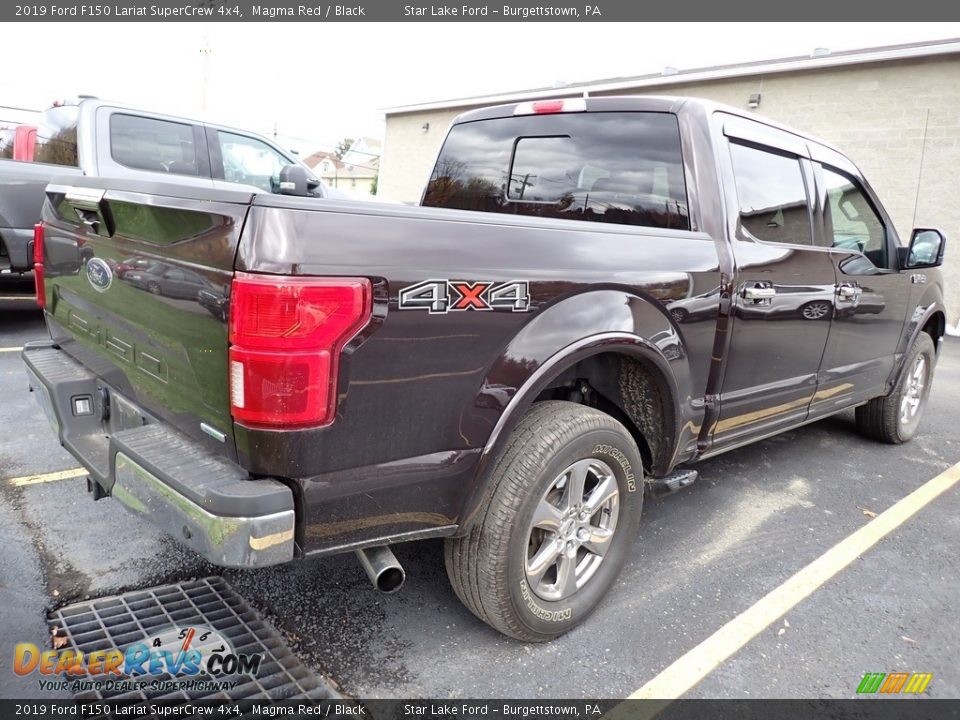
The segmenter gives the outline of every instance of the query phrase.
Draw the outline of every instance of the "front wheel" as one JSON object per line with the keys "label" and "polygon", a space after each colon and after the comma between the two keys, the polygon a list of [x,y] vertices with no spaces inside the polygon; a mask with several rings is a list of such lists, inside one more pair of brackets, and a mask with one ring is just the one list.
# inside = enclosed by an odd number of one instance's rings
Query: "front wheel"
{"label": "front wheel", "polygon": [[865,435],[889,444],[901,444],[913,438],[918,430],[930,391],[936,357],[934,343],[927,333],[921,332],[909,352],[897,383],[889,395],[873,399],[855,410],[856,427]]}
{"label": "front wheel", "polygon": [[550,401],[537,404],[522,418],[492,476],[492,490],[470,534],[446,541],[445,558],[448,575],[458,597],[479,618],[507,636],[526,641],[549,641],[579,624],[596,608],[618,575],[635,540],[643,500],[642,463],[635,442],[624,426],[609,415],[574,403]]}

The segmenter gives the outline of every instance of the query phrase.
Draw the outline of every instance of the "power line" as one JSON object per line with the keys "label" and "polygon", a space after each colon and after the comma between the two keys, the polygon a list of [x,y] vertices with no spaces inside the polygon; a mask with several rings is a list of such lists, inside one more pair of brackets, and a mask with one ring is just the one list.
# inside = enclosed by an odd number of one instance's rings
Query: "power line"
{"label": "power line", "polygon": [[[315,140],[291,135],[284,133],[277,133],[274,131],[274,136],[279,135],[283,138],[311,144],[311,145],[322,149],[327,148],[332,151],[336,150],[338,144],[332,144],[321,142]],[[353,152],[357,154],[364,155],[377,158],[381,157],[381,154],[356,150],[356,151],[348,149],[347,152]]]}
{"label": "power line", "polygon": [[0,109],[12,110],[17,111],[35,113],[41,113],[45,111],[41,110],[27,108],[12,106],[0,105]]}

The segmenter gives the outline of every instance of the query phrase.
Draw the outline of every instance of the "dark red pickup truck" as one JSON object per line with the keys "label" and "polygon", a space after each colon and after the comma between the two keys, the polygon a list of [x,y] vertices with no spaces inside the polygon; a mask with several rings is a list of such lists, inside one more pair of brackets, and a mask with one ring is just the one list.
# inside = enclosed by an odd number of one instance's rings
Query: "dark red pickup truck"
{"label": "dark red pickup truck", "polygon": [[736,110],[696,100],[632,97],[560,100],[503,106],[466,113],[452,124],[420,207],[310,200],[294,167],[277,179],[290,197],[77,177],[51,185],[33,250],[51,340],[23,350],[31,385],[64,445],[89,471],[93,498],[111,496],[222,566],[258,567],[315,555],[357,551],[378,586],[391,591],[404,579],[389,544],[445,536],[447,572],[458,595],[477,616],[508,635],[530,641],[550,639],[581,622],[610,588],[634,544],[644,491],[671,491],[695,480],[694,462],[854,406],[861,430],[883,442],[902,443],[916,434],[945,326],[940,265],[946,240],[938,230],[918,229],[904,245],[870,186],[846,156],[819,141]]}

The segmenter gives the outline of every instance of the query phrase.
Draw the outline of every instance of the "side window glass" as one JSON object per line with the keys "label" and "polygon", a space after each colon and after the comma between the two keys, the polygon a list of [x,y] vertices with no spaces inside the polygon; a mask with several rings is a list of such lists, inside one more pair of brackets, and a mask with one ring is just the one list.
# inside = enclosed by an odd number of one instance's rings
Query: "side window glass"
{"label": "side window glass", "polygon": [[578,187],[577,176],[569,170],[570,158],[576,156],[576,145],[570,137],[533,137],[519,139],[515,147],[513,165],[508,185],[507,197],[511,200],[531,202],[559,202],[569,193],[574,192]]}
{"label": "side window glass", "polygon": [[866,196],[853,180],[839,173],[824,167],[822,173],[826,195],[826,201],[824,207],[826,240],[835,248],[861,253],[877,267],[887,267],[887,248],[885,228]]}
{"label": "side window glass", "polygon": [[268,145],[256,139],[227,132],[218,131],[225,181],[255,186],[267,192],[278,194],[280,169],[291,162]]}
{"label": "side window glass", "polygon": [[730,150],[739,205],[739,221],[742,232],[747,236],[761,241],[805,245],[812,245],[812,235],[809,205],[801,167],[798,158],[758,149],[736,143],[730,143]]}
{"label": "side window glass", "polygon": [[139,116],[114,113],[110,119],[110,149],[112,158],[117,162],[130,168],[181,175],[198,176],[198,168],[193,125]]}

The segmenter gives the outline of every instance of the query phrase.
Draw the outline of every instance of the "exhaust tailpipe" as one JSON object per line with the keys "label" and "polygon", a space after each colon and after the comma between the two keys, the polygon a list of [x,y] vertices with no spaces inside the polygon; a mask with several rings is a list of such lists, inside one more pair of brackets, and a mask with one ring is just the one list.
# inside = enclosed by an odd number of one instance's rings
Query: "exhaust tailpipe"
{"label": "exhaust tailpipe", "polygon": [[356,554],[362,566],[376,589],[387,594],[396,592],[400,590],[405,580],[405,572],[388,546],[380,546],[357,550]]}

